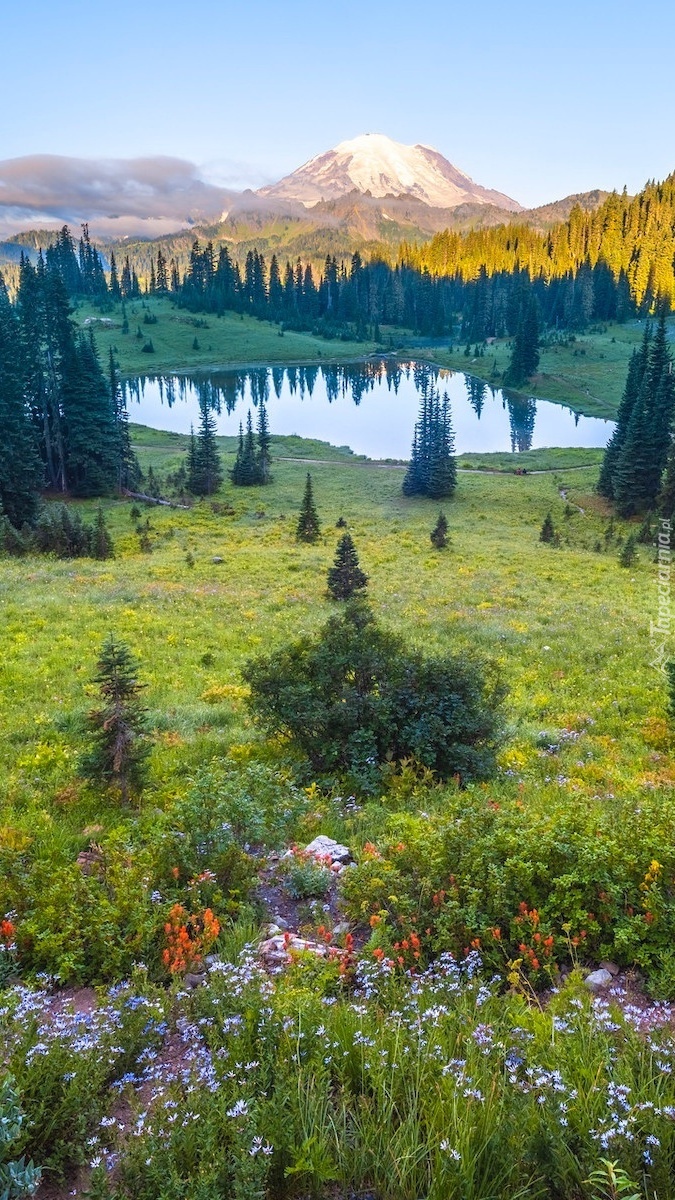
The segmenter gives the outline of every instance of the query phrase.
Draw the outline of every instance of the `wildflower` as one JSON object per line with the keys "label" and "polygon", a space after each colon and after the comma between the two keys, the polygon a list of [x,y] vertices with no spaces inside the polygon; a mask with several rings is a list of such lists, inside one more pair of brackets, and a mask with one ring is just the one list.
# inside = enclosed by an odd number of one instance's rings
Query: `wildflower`
{"label": "wildflower", "polygon": [[233,1118],[244,1116],[248,1115],[248,1103],[240,1098],[231,1109],[227,1111],[227,1116]]}

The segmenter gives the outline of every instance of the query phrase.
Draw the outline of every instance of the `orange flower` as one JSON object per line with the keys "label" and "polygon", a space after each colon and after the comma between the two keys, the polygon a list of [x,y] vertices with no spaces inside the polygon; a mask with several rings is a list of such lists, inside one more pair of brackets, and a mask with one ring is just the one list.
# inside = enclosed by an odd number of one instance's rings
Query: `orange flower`
{"label": "orange flower", "polygon": [[382,920],[381,916],[378,914],[372,914],[369,920],[370,928],[374,928],[380,924]]}
{"label": "orange flower", "polygon": [[492,935],[495,940],[500,941],[501,939],[501,931],[499,927],[495,927],[491,929]]}
{"label": "orange flower", "polygon": [[384,958],[384,951],[381,947],[377,947],[373,949],[373,957],[380,961]]}

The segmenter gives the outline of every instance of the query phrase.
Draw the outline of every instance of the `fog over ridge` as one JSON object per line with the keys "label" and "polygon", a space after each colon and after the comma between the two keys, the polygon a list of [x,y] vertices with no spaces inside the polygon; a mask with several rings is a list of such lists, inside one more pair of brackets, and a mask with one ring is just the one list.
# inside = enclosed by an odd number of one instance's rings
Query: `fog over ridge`
{"label": "fog over ridge", "polygon": [[[218,220],[223,211],[244,203],[246,208],[262,207],[261,201],[250,191],[241,192],[212,183],[203,178],[197,165],[184,159],[167,156],[151,156],[127,159],[89,159],[45,154],[0,160],[0,232],[6,236],[30,227],[55,226],[63,222],[75,225],[87,219],[96,233],[118,235],[146,232],[153,236],[199,222]],[[246,170],[245,164],[231,163],[231,175],[239,179]]]}

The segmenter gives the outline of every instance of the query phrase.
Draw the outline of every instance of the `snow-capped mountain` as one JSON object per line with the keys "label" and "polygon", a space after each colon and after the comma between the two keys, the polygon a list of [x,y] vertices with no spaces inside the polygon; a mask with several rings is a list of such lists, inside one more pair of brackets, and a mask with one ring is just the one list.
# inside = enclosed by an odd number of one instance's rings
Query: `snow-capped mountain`
{"label": "snow-capped mountain", "polygon": [[258,195],[276,199],[298,201],[309,207],[323,200],[335,199],[354,191],[380,198],[387,196],[410,196],[430,206],[449,209],[467,203],[492,205],[507,210],[518,211],[522,208],[516,201],[501,193],[481,186],[455,167],[438,150],[421,144],[407,146],[380,134],[366,134],[341,143],[331,150],[316,156],[277,183],[260,189]]}

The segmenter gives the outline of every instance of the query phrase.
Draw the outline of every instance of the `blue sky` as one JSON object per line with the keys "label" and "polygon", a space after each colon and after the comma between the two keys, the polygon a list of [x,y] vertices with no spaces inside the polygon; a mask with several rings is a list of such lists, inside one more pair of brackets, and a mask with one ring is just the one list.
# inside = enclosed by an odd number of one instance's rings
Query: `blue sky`
{"label": "blue sky", "polygon": [[675,169],[675,88],[672,58],[675,45],[675,6],[665,0],[644,0],[639,6],[604,0],[570,0],[564,5],[518,0],[495,2],[346,0],[202,1],[154,0],[4,0],[2,26],[0,158],[42,153],[99,157],[168,154],[196,161],[213,180],[228,186],[258,185],[283,175],[314,154],[361,132],[383,132],[402,142],[429,142],[482,184],[503,190],[528,206],[594,187],[638,189],[648,178],[661,178]]}

